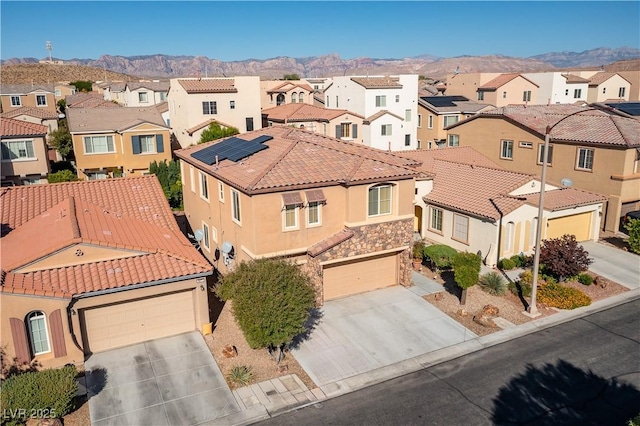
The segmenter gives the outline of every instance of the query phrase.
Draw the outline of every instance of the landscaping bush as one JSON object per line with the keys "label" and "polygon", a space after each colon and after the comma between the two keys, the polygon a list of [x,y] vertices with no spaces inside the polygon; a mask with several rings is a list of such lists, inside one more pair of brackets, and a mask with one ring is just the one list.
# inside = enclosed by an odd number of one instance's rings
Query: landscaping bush
{"label": "landscaping bush", "polygon": [[519,279],[516,283],[510,282],[509,285],[509,289],[513,294],[517,296],[521,293],[523,297],[530,297],[532,288],[533,277],[532,270],[528,269],[519,274]]}
{"label": "landscaping bush", "polygon": [[538,294],[538,301],[543,304],[561,309],[573,309],[591,304],[591,299],[581,291],[577,289],[560,285],[560,284],[547,283],[539,287]]}
{"label": "landscaping bush", "polygon": [[631,251],[635,253],[640,254],[640,219],[631,219],[625,224],[625,228],[627,231],[629,236],[628,243]]}
{"label": "landscaping bush", "polygon": [[558,281],[562,281],[568,277],[576,275],[587,270],[593,260],[588,257],[588,253],[577,241],[574,235],[566,234],[559,238],[543,240],[540,251],[540,261],[544,266],[544,273],[555,277]]}
{"label": "landscaping bush", "polygon": [[580,275],[579,273],[577,280],[582,284],[587,286],[591,285],[594,281],[594,278],[590,275],[586,273],[581,273]]}
{"label": "landscaping bush", "polygon": [[441,269],[450,269],[452,266],[452,261],[453,257],[457,254],[457,251],[451,247],[443,244],[437,244],[433,245],[430,245],[424,248],[424,254],[430,261],[432,265],[436,270]]}
{"label": "landscaping bush", "polygon": [[492,295],[502,296],[506,293],[507,289],[507,282],[499,272],[491,271],[481,276],[478,283],[481,288],[486,292]]}
{"label": "landscaping bush", "polygon": [[510,257],[510,260],[514,262],[515,268],[523,268],[528,266],[531,261],[532,260],[530,256],[526,256],[522,253],[519,254],[515,255],[514,255]]}
{"label": "landscaping bush", "polygon": [[479,279],[479,274],[481,266],[481,257],[472,253],[461,253],[456,253],[451,262],[454,269],[454,279],[457,285],[462,289],[461,304],[466,304],[466,290],[477,283]]}
{"label": "landscaping bush", "polygon": [[236,366],[238,365],[232,367],[230,371],[227,375],[227,377],[230,382],[240,386],[245,386],[249,384],[253,379],[253,375],[251,367],[245,366],[244,365],[240,366]]}
{"label": "landscaping bush", "polygon": [[15,417],[10,420],[16,423],[25,422],[28,416],[41,413],[41,417],[49,417],[60,418],[72,411],[73,407],[73,401],[78,392],[77,371],[74,366],[66,366],[59,369],[48,369],[36,372],[30,372],[12,376],[2,383],[1,389],[2,395],[1,406],[3,413],[16,413]]}
{"label": "landscaping bush", "polygon": [[512,259],[508,258],[503,258],[505,259],[501,259],[498,263],[498,268],[502,270],[511,270],[515,268],[516,264]]}
{"label": "landscaping bush", "polygon": [[54,173],[50,173],[47,178],[49,183],[70,182],[78,181],[79,179],[76,174],[76,173],[70,170],[65,169]]}
{"label": "landscaping bush", "polygon": [[425,245],[422,241],[419,241],[415,242],[412,249],[412,253],[413,259],[419,260],[423,260],[424,254]]}

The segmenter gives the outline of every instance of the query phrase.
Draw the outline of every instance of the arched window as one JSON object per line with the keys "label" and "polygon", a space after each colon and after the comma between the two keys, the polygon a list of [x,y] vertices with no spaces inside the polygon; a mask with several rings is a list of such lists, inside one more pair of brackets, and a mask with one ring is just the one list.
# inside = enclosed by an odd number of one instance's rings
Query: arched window
{"label": "arched window", "polygon": [[41,311],[34,311],[27,315],[27,323],[32,352],[34,356],[37,355],[50,352],[49,336],[48,335],[46,323],[46,315]]}
{"label": "arched window", "polygon": [[278,93],[276,100],[277,106],[278,106],[285,103],[285,98],[284,94],[280,93],[279,95]]}
{"label": "arched window", "polygon": [[392,184],[383,184],[369,188],[368,195],[368,216],[374,216],[391,214],[392,210]]}
{"label": "arched window", "polygon": [[297,92],[293,92],[291,95],[291,103],[296,103],[297,97]]}
{"label": "arched window", "polygon": [[514,222],[508,222],[505,228],[504,243],[504,252],[507,253],[512,252],[514,247],[514,230],[515,226]]}
{"label": "arched window", "polygon": [[300,92],[298,97],[298,101],[299,103],[303,103],[304,101],[304,93],[302,92]]}
{"label": "arched window", "polygon": [[531,224],[529,244],[531,248],[534,248],[536,244],[537,226],[537,217],[536,217],[532,219]]}

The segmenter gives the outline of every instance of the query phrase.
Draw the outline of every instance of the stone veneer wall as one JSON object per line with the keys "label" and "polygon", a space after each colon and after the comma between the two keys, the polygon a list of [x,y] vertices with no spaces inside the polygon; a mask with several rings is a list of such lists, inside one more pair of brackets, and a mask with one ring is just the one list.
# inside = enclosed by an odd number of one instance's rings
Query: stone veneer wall
{"label": "stone veneer wall", "polygon": [[411,272],[412,268],[411,249],[413,238],[413,219],[405,219],[369,225],[365,225],[348,229],[354,232],[354,236],[340,244],[315,257],[307,256],[306,271],[309,275],[318,295],[318,303],[322,304],[324,299],[322,283],[323,279],[321,262],[338,259],[349,260],[350,257],[383,251],[405,246],[410,247],[399,252],[399,283],[405,287],[412,286]]}

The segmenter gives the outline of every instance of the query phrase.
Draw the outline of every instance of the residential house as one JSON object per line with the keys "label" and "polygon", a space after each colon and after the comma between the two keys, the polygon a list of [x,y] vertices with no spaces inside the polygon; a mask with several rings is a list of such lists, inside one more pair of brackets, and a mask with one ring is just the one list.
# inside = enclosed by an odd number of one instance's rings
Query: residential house
{"label": "residential house", "polygon": [[128,176],[148,173],[150,164],[155,161],[170,161],[172,157],[170,145],[170,130],[155,106],[145,108],[68,108],[67,115],[69,130],[72,136],[78,176],[82,179],[91,180],[117,176]]}
{"label": "residential house", "polygon": [[549,135],[550,147],[546,179],[553,185],[560,186],[562,182],[571,183],[576,188],[605,195],[608,199],[602,220],[605,230],[616,231],[621,217],[628,211],[640,209],[640,128],[640,121],[608,111],[574,105],[551,105],[547,106],[513,106],[482,112],[448,127],[449,135],[456,135],[460,146],[470,146],[508,171],[540,175],[543,156],[542,152],[547,126],[551,127]]}
{"label": "residential house", "polygon": [[478,100],[478,88],[501,75],[501,73],[455,73],[447,76],[445,90],[444,94],[448,96],[463,96],[470,100]]}
{"label": "residential house", "polygon": [[[0,135],[1,155],[0,170],[2,186],[13,185],[28,185],[46,183],[46,177],[50,170],[47,154],[47,145],[45,140],[48,130],[46,126],[21,120],[0,117]],[[6,198],[3,203],[7,202]]]}
{"label": "residential house", "polygon": [[121,105],[126,105],[126,99],[125,95],[127,86],[127,82],[112,82],[110,83],[103,83],[98,86],[101,89],[97,92],[102,94],[105,100],[110,101],[116,102]]}
{"label": "residential house", "polygon": [[124,105],[128,107],[144,107],[161,103],[166,101],[169,88],[169,81],[161,81],[155,80],[153,81],[127,82],[124,93]]}
{"label": "residential house", "polygon": [[238,129],[241,134],[261,127],[260,90],[260,81],[258,76],[243,76],[230,78],[211,78],[171,79],[168,98],[169,106],[169,113],[174,136],[182,147],[197,144],[203,130],[215,121],[226,127],[232,126]]}
{"label": "residential house", "polygon": [[541,105],[560,104],[578,104],[587,102],[587,98],[589,86],[589,79],[572,73],[558,72],[543,72],[539,73],[525,73],[521,75],[538,85],[537,96],[533,97],[531,104]]}
{"label": "residential house", "polygon": [[640,101],[640,70],[635,71],[622,71],[616,72],[623,78],[630,83],[630,87],[628,101]]}
{"label": "residential house", "polygon": [[288,104],[302,103],[307,104],[313,104],[313,98],[314,90],[305,80],[288,80],[284,81],[278,80],[260,80],[261,104],[262,109]]}
{"label": "residential house", "polygon": [[66,98],[66,96],[74,95],[76,92],[75,86],[67,84],[59,83],[54,85],[54,94],[56,102]]}
{"label": "residential house", "polygon": [[121,104],[110,100],[105,100],[102,94],[95,92],[80,92],[66,96],[65,101],[66,109],[71,108],[119,108],[123,106]]}
{"label": "residential house", "polygon": [[303,79],[313,88],[314,92],[321,92],[331,83],[332,79],[330,78],[319,77],[317,78],[309,78]]}
{"label": "residential house", "polygon": [[449,140],[445,128],[461,120],[479,112],[493,108],[493,106],[468,100],[465,96],[424,96],[418,98],[418,125],[417,136],[418,140],[417,149],[430,149],[445,146],[456,146],[457,142],[455,139]]}
{"label": "residential house", "polygon": [[334,77],[332,83],[324,91],[326,108],[337,109],[345,109],[361,115],[365,118],[362,135],[365,145],[385,150],[416,149],[417,143],[418,105],[417,107],[418,75],[400,75],[398,76],[373,76],[369,77],[345,76]]}
{"label": "residential house", "polygon": [[502,74],[487,82],[481,85],[477,89],[476,98],[478,102],[484,102],[499,107],[514,104],[531,104],[534,100],[538,98],[537,92],[540,88],[537,84],[518,73],[509,73],[507,74]]}
{"label": "residential house", "polygon": [[202,325],[210,322],[205,280],[214,270],[179,230],[156,176],[134,178],[4,188],[0,189],[2,216],[0,310],[1,343],[9,360],[15,356],[21,362],[36,361],[45,368],[60,367],[67,364],[80,364],[91,354],[144,341],[201,329]]}
{"label": "residential house", "polygon": [[25,106],[39,108],[53,112],[57,111],[54,85],[50,84],[41,85],[23,84],[2,84],[0,87],[0,97],[2,112],[8,112],[14,109],[20,108]]}
{"label": "residential house", "polygon": [[[13,109],[7,112],[0,114],[0,117],[13,119],[46,126],[47,130],[47,139],[50,134],[58,129],[58,123],[59,113],[46,109],[31,107],[20,107],[22,108]],[[52,161],[58,161],[62,160],[62,156],[54,149],[47,144],[47,157]]]}
{"label": "residential house", "polygon": [[628,101],[630,92],[631,83],[617,73],[599,72],[589,78],[587,101],[589,103],[604,102],[609,100]]}
{"label": "residential house", "polygon": [[410,252],[412,241],[414,178],[419,173],[407,166],[416,162],[359,144],[342,141],[298,128],[274,125],[260,130],[179,150],[174,153],[181,161],[185,212],[191,226],[201,237],[200,244],[204,254],[223,275],[232,271],[239,262],[262,258],[285,257],[303,265],[318,290],[319,302],[393,285],[411,285]]}
{"label": "residential house", "polygon": [[271,126],[275,124],[282,124],[305,129],[313,132],[343,140],[362,143],[363,141],[360,131],[362,129],[363,117],[346,110],[327,109],[308,104],[285,104],[271,108],[262,110],[263,120],[263,127]]}

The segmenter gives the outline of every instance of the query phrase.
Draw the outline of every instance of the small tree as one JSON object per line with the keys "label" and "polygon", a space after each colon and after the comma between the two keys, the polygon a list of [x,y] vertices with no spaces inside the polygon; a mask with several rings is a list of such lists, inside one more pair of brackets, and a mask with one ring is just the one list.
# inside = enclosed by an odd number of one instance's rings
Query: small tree
{"label": "small tree", "polygon": [[75,86],[76,90],[80,92],[91,92],[92,90],[92,82],[90,81],[77,80],[77,81],[70,82],[70,86],[71,85]]}
{"label": "small tree", "polygon": [[211,123],[209,127],[202,132],[199,144],[214,140],[239,134],[239,130],[234,127],[223,127],[217,123]]}
{"label": "small tree", "polygon": [[577,241],[574,235],[566,234],[559,238],[549,239],[543,241],[540,249],[540,263],[544,265],[544,271],[555,278],[559,281],[563,281],[567,277],[575,276],[582,272],[586,271],[593,260],[588,257],[588,253]]}
{"label": "small tree", "polygon": [[49,135],[49,145],[59,152],[62,157],[66,160],[70,156],[73,151],[73,141],[70,133],[68,129],[61,119],[59,126],[57,130],[53,131]]}
{"label": "small tree", "polygon": [[449,246],[442,244],[433,244],[435,245],[430,245],[424,248],[424,252],[425,256],[429,258],[431,265],[435,268],[436,272],[440,269],[449,269],[451,266],[451,261],[456,254],[457,254],[456,250]]}
{"label": "small tree", "polygon": [[454,270],[454,278],[457,285],[462,289],[461,302],[462,305],[466,304],[467,289],[478,283],[481,264],[481,258],[476,254],[464,252],[466,253],[458,253],[452,258],[452,263]]}
{"label": "small tree", "polygon": [[73,171],[65,169],[66,170],[61,170],[57,172],[50,173],[47,178],[49,183],[70,182],[78,181],[79,179]]}
{"label": "small tree", "polygon": [[283,77],[284,80],[300,80],[300,78],[298,74],[294,73],[290,74],[285,74]]}
{"label": "small tree", "polygon": [[628,242],[631,251],[635,253],[640,254],[640,219],[631,219],[625,224],[625,228],[628,232],[629,237]]}
{"label": "small tree", "polygon": [[235,271],[227,275],[215,289],[216,293],[222,300],[233,300],[233,313],[251,348],[268,348],[271,354],[278,349],[278,362],[281,358],[284,347],[292,341],[294,337],[306,331],[305,325],[315,305],[316,295],[308,276],[303,273],[298,266],[283,259],[261,259],[240,263]]}
{"label": "small tree", "polygon": [[149,167],[149,172],[156,175],[159,181],[167,199],[171,207],[175,209],[183,209],[183,197],[180,171],[180,167],[178,161],[172,159],[168,164],[165,159],[164,161],[159,163],[156,161],[152,162]]}

